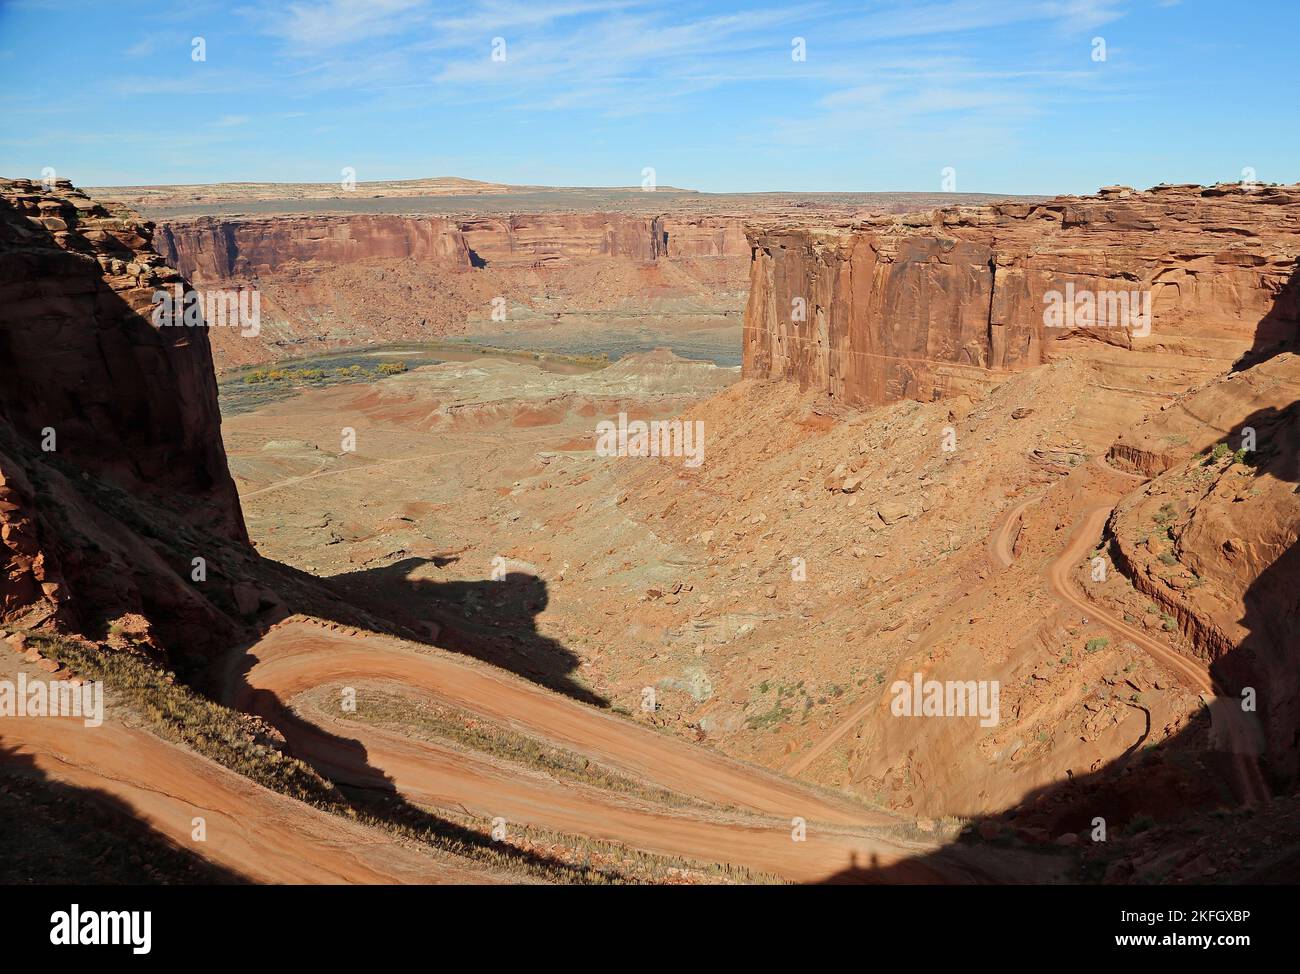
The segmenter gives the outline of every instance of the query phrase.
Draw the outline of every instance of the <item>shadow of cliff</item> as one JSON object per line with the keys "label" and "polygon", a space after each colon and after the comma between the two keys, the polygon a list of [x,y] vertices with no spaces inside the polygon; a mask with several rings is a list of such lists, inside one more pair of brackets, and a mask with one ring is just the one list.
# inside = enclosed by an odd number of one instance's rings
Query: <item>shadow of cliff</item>
{"label": "shadow of cliff", "polygon": [[[440,815],[404,797],[390,774],[374,760],[363,741],[334,732],[296,713],[272,691],[251,688],[246,676],[259,661],[252,650],[241,661],[235,698],[243,703],[243,709],[266,720],[284,735],[286,753],[302,761],[337,788],[339,797],[354,814],[400,829],[422,841],[434,837],[444,851],[472,857],[488,865],[523,867],[542,872],[548,879],[571,882],[588,882],[606,877],[594,871],[588,862],[574,863],[553,855],[494,839],[492,835]],[[485,818],[461,807],[466,819]]]}
{"label": "shadow of cliff", "polygon": [[[1283,759],[1272,762],[1276,788],[1289,792],[1295,789],[1300,753],[1300,674],[1300,620],[1300,544],[1291,545],[1264,568],[1243,594],[1243,616],[1237,621],[1247,632],[1237,647],[1210,665],[1215,680],[1237,692],[1246,686],[1257,689],[1260,718],[1272,753]],[[1281,409],[1269,408],[1256,411],[1243,419],[1221,441],[1229,450],[1240,445],[1244,428],[1255,430],[1256,450],[1245,458],[1254,479],[1268,477],[1293,486],[1292,493],[1300,493],[1300,400]],[[1289,674],[1293,675],[1292,698],[1279,700],[1269,691]],[[1290,738],[1284,742],[1275,738],[1288,729]],[[1243,552],[1225,553],[1225,557],[1242,557]]]}
{"label": "shadow of cliff", "polygon": [[1285,351],[1300,352],[1300,259],[1276,298],[1268,314],[1258,323],[1251,347],[1233,365],[1229,372],[1241,372]]}
{"label": "shadow of cliff", "polygon": [[571,678],[582,661],[574,652],[537,630],[536,618],[549,604],[548,586],[542,578],[523,572],[510,572],[500,580],[454,581],[442,582],[410,577],[414,571],[428,564],[442,567],[438,559],[410,557],[386,566],[332,576],[322,581],[343,599],[372,614],[400,624],[428,644],[473,657],[585,703],[604,708],[609,701]]}
{"label": "shadow of cliff", "polygon": [[[582,702],[605,709],[609,702],[571,679],[581,659],[557,641],[537,632],[536,617],[550,602],[546,581],[528,573],[510,572],[500,580],[437,582],[410,576],[425,565],[441,568],[457,559],[409,557],[385,566],[321,578],[280,563],[261,561],[267,572],[300,584],[309,597],[272,608],[261,619],[262,625],[301,614],[373,631],[471,656]],[[312,767],[320,776],[336,785],[352,811],[419,834],[438,836],[463,854],[486,854],[491,862],[528,866],[560,881],[587,881],[604,878],[589,866],[496,840],[485,833],[438,814],[402,795],[393,778],[360,741],[298,714],[272,691],[252,688],[246,676],[258,663],[255,638],[240,663],[233,697],[243,708],[267,720],[284,735],[288,753]],[[463,808],[467,820],[481,817]],[[320,593],[335,597],[322,601]]]}
{"label": "shadow of cliff", "polygon": [[131,808],[107,792],[65,784],[47,776],[30,756],[0,743],[0,885],[67,885],[240,884],[248,881],[240,875],[205,859],[139,820]]}

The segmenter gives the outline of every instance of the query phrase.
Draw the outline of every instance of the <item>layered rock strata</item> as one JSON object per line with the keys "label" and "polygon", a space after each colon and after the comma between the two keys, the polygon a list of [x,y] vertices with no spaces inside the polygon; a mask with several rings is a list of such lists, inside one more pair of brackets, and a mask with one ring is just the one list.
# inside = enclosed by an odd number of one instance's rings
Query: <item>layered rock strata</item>
{"label": "layered rock strata", "polygon": [[1206,375],[1221,371],[1243,355],[1295,343],[1300,311],[1300,186],[1160,186],[1143,193],[1116,186],[1089,197],[1062,197],[1039,203],[999,203],[822,226],[752,225],[747,230],[753,253],[745,318],[744,371],[747,376],[789,379],[850,404],[877,404],[900,398],[928,399],[984,388],[1003,374],[1048,362],[1058,342],[1081,338],[1135,352],[1172,353],[1200,363]]}
{"label": "layered rock strata", "polygon": [[[25,180],[0,180],[0,552],[6,563],[0,582],[0,623],[58,617],[79,631],[103,635],[109,627],[134,629],[145,642],[154,642],[153,620],[176,642],[205,643],[230,625],[224,609],[238,611],[232,558],[254,558],[221,439],[217,394],[206,326],[154,326],[155,293],[189,286],[151,247],[152,225],[127,210],[107,209],[63,181],[48,187]],[[213,580],[208,589],[194,583],[196,574]]]}

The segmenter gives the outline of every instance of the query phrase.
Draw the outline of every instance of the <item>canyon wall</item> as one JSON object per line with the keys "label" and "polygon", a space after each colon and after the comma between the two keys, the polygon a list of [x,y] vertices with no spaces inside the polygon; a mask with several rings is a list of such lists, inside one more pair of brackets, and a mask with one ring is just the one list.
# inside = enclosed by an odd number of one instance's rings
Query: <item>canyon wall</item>
{"label": "canyon wall", "polygon": [[158,232],[158,251],[178,270],[198,284],[257,277],[294,263],[317,262],[336,264],[398,259],[422,262],[453,273],[491,266],[534,267],[569,264],[589,258],[618,258],[645,263],[668,257],[747,257],[749,252],[740,218],[681,219],[610,214],[543,214],[465,219],[425,216],[369,215],[258,218],[239,220],[209,217],[163,225]]}
{"label": "canyon wall", "polygon": [[472,262],[466,241],[453,222],[441,218],[415,219],[383,215],[344,218],[298,219],[261,219],[235,222],[205,217],[180,226],[162,225],[157,234],[158,250],[168,262],[197,285],[249,278],[278,270],[291,263],[316,260],[345,264],[368,258],[412,260],[434,264],[449,270],[469,270]]}
{"label": "canyon wall", "polygon": [[[344,345],[428,340],[473,329],[490,331],[550,325],[573,316],[614,316],[615,324],[669,333],[675,328],[739,326],[750,251],[740,218],[563,213],[465,218],[371,214],[232,218],[204,217],[167,222],[158,229],[157,246],[166,260],[201,288],[246,287],[260,291],[265,329],[260,336],[214,333],[214,350],[219,368],[323,351]],[[502,298],[509,310],[492,314]]]}
{"label": "canyon wall", "polygon": [[[1058,342],[1084,340],[1130,350],[1177,354],[1204,376],[1223,370],[1245,352],[1295,340],[1300,311],[1297,257],[1300,253],[1300,187],[1168,186],[1141,193],[1117,186],[1090,197],[1063,197],[1039,203],[1001,203],[823,226],[751,225],[747,234],[753,249],[744,338],[744,375],[787,379],[857,406],[904,398],[925,400],[986,387],[1005,374],[1049,361]],[[1149,300],[1149,323],[1066,311],[1059,319],[1044,317],[1069,295],[1080,302],[1085,294],[1135,298],[1135,310]]]}
{"label": "canyon wall", "polygon": [[0,415],[19,435],[38,443],[52,430],[52,453],[75,460],[79,467],[126,490],[143,493],[183,510],[200,526],[238,540],[246,540],[237,493],[226,466],[207,327],[153,327],[154,292],[188,284],[151,247],[153,226],[129,211],[111,212],[63,183],[49,194],[22,180],[0,186]]}
{"label": "canyon wall", "polygon": [[[201,645],[223,629],[223,615],[212,602],[231,599],[229,560],[221,568],[223,550],[252,558],[236,488],[228,471],[221,435],[216,386],[206,327],[155,327],[151,322],[154,290],[186,283],[150,246],[152,225],[125,209],[111,211],[61,181],[48,191],[27,180],[0,180],[0,551],[7,563],[0,581],[0,622],[43,614],[70,617],[81,632],[131,616],[147,631],[147,619],[158,618],[173,639]],[[226,578],[204,595],[188,582],[193,557],[207,557],[213,576]],[[162,536],[189,539],[178,551],[162,544]]]}

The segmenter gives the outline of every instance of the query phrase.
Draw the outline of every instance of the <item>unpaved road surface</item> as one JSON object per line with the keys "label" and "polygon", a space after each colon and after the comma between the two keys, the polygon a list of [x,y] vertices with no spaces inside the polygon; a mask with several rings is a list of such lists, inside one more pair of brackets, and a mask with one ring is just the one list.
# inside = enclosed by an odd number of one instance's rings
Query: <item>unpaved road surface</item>
{"label": "unpaved road surface", "polygon": [[1089,600],[1072,583],[1068,573],[1100,539],[1104,525],[1114,506],[1102,504],[1085,512],[1067,547],[1049,569],[1048,578],[1054,593],[1065,602],[1100,621],[1142,649],[1203,694],[1226,699],[1230,705],[1215,708],[1215,715],[1224,721],[1229,745],[1237,771],[1239,796],[1247,805],[1266,801],[1270,795],[1265,780],[1246,743],[1248,730],[1240,719],[1241,712],[1227,691],[1214,680],[1208,667],[1201,661],[1181,654]]}
{"label": "unpaved road surface", "polygon": [[[1101,503],[1076,511],[1075,524],[1067,544],[1047,569],[1046,580],[1053,594],[1064,603],[1101,622],[1134,643],[1202,694],[1223,699],[1230,705],[1215,708],[1216,717],[1221,714],[1237,771],[1239,796],[1248,804],[1267,800],[1270,792],[1247,743],[1250,734],[1230,696],[1214,681],[1206,664],[1181,654],[1088,600],[1070,581],[1069,573],[1098,541],[1117,498],[1117,490],[1105,496]],[[1014,550],[1025,510],[1043,498],[1035,496],[1017,502],[1000,517],[989,536],[988,550],[991,563],[998,569],[1009,568],[1015,559]],[[880,705],[878,700],[863,702],[851,710],[839,724],[796,758],[786,769],[790,775],[800,775]],[[1092,462],[1097,469],[1114,478],[1121,478],[1137,486],[1149,478],[1114,468],[1099,456]]]}
{"label": "unpaved road surface", "polygon": [[1023,514],[1029,506],[1039,501],[1040,497],[1034,496],[1021,501],[1008,510],[990,535],[988,545],[990,557],[996,567],[1001,568],[1009,567],[1014,562],[1014,546],[1019,533]]}
{"label": "unpaved road surface", "polygon": [[[851,867],[887,869],[890,882],[955,882],[997,879],[997,870],[960,850],[937,851],[933,846],[875,834],[868,829],[897,823],[896,819],[594,709],[497,670],[381,636],[354,634],[299,617],[278,625],[249,651],[249,658],[233,668],[230,702],[258,713],[280,726],[296,752],[342,782],[394,788],[407,801],[427,807],[456,808],[488,818],[618,842],[650,852],[733,864],[803,882],[825,880]],[[315,687],[336,684],[354,686],[363,694],[365,681],[393,682],[555,744],[642,780],[722,807],[666,807],[528,773],[483,756],[315,711],[301,721],[286,713],[285,706]],[[793,841],[791,824],[796,816],[807,821],[807,840]]]}
{"label": "unpaved road surface", "polygon": [[[17,718],[0,721],[0,741],[6,762],[31,764],[48,778],[116,800],[141,821],[176,844],[258,883],[329,884],[347,883],[409,884],[507,882],[481,867],[473,868],[440,859],[416,846],[398,844],[387,835],[275,793],[195,753],[144,731],[106,720],[100,727],[86,727],[79,718]],[[200,843],[191,838],[196,816],[206,820],[206,840]]]}

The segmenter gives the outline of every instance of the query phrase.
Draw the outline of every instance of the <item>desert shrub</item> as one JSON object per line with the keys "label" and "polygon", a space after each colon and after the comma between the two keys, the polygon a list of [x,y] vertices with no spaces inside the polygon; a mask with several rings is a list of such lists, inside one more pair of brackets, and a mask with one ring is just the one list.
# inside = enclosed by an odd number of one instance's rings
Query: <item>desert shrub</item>
{"label": "desert shrub", "polygon": [[1149,815],[1145,814],[1141,814],[1131,819],[1127,827],[1126,831],[1132,834],[1138,834],[1148,830],[1155,825],[1155,820]]}

